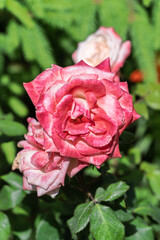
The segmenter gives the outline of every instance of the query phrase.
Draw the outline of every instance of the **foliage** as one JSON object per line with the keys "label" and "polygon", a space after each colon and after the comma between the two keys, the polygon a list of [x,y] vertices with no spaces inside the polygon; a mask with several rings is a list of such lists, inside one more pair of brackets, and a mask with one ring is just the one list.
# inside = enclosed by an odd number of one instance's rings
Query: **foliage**
{"label": "foliage", "polygon": [[[0,0],[0,87],[1,91],[0,98],[0,140],[1,144],[0,159],[0,235],[2,240],[13,239],[17,240],[66,239],[78,239],[101,240],[105,239],[118,240],[124,239],[129,240],[145,240],[160,239],[160,157],[160,78],[158,70],[160,63],[160,0],[81,0],[76,1],[70,0]],[[136,111],[143,117],[130,126],[120,139],[120,146],[122,158],[109,160],[99,170],[92,166],[85,169],[72,179],[66,179],[65,187],[61,188],[59,195],[53,200],[48,196],[37,198],[36,193],[22,190],[22,175],[18,172],[11,172],[11,166],[17,151],[16,143],[21,139],[26,132],[26,116],[33,116],[34,109],[23,87],[23,83],[33,80],[40,72],[54,64],[65,66],[73,64],[71,55],[76,48],[79,41],[83,41],[88,35],[96,31],[102,25],[109,27],[113,26],[123,40],[131,39],[132,45],[132,54],[127,60],[120,74],[122,81],[127,81],[135,103]],[[143,83],[134,84],[128,81],[129,74],[136,69],[142,70],[144,77]]]}

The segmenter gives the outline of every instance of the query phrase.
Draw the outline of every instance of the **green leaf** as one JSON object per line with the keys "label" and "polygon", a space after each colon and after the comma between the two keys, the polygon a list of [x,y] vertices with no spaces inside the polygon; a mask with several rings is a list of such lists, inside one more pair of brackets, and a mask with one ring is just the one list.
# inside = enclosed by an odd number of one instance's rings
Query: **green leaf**
{"label": "green leaf", "polygon": [[74,233],[74,231],[72,229],[74,225],[73,223],[74,221],[74,217],[70,218],[67,222],[67,224],[71,232],[72,238],[75,240],[77,240],[78,239],[76,233]]}
{"label": "green leaf", "polygon": [[[76,24],[71,24],[67,29],[72,37],[73,38],[78,41],[82,41],[95,31],[95,20],[96,8],[95,4],[91,3],[93,2],[89,0],[81,0],[81,1],[80,5],[77,0],[77,6],[73,9],[74,17]],[[78,13],[81,12],[81,14]],[[81,33],[81,34],[78,33],[82,32]]]}
{"label": "green leaf", "polygon": [[158,84],[154,84],[156,85],[152,85],[152,88],[150,94],[146,96],[145,100],[146,100],[147,105],[153,109],[158,110],[160,110],[160,85]]}
{"label": "green leaf", "polygon": [[153,31],[154,33],[154,44],[155,50],[160,50],[160,44],[159,37],[160,21],[160,2],[159,0],[155,0],[154,3],[152,10],[153,8],[153,14],[152,12],[153,17],[154,27]]}
{"label": "green leaf", "polygon": [[18,215],[28,216],[31,214],[29,212],[22,207],[18,206],[14,207],[12,210],[13,214]]}
{"label": "green leaf", "polygon": [[19,232],[18,231],[14,231],[13,234],[19,238],[17,239],[23,240],[27,240],[32,239],[31,236],[32,233],[32,229],[27,229],[27,230]]}
{"label": "green leaf", "polygon": [[11,142],[6,142],[1,144],[1,148],[3,153],[5,156],[8,163],[11,164],[13,163],[13,159],[16,154],[16,146],[14,141],[9,141]]}
{"label": "green leaf", "polygon": [[9,75],[3,74],[5,75],[1,76],[1,85],[6,86],[8,86],[10,83],[10,79]]}
{"label": "green leaf", "polygon": [[96,204],[93,210],[91,215],[90,226],[90,230],[95,240],[123,240],[124,238],[124,227],[122,223],[118,220],[112,209],[106,206],[101,206],[103,205]]}
{"label": "green leaf", "polygon": [[[147,11],[136,1],[134,1],[133,3],[134,9],[132,23],[130,27],[130,31],[132,39],[133,50],[133,54],[134,54],[138,63],[139,67],[143,73],[145,78],[145,81],[148,82],[152,83],[157,81],[157,76],[155,64],[155,56],[153,44],[153,28],[150,22]],[[148,38],[143,36],[149,36]]]}
{"label": "green leaf", "polygon": [[34,26],[34,22],[31,17],[31,16],[27,10],[26,7],[19,3],[18,1],[14,0],[6,0],[6,7],[8,11],[9,11],[19,19],[22,23],[28,27],[32,27]]}
{"label": "green leaf", "polygon": [[133,219],[133,215],[131,213],[127,212],[126,211],[122,209],[119,209],[114,212],[116,216],[119,220],[119,221],[123,222],[127,222]]}
{"label": "green leaf", "polygon": [[0,232],[1,240],[8,240],[11,234],[11,228],[8,217],[7,216],[7,215],[2,212],[0,212]]}
{"label": "green leaf", "polygon": [[89,233],[88,240],[94,240],[93,236],[90,234]]}
{"label": "green leaf", "polygon": [[22,28],[22,32],[21,36],[23,49],[26,60],[34,60],[38,62],[42,68],[47,68],[51,66],[51,64],[55,63],[55,60],[53,54],[52,55],[53,50],[51,51],[52,47],[51,49],[50,43],[47,38],[43,28],[38,25],[31,29],[26,28]]}
{"label": "green leaf", "polygon": [[95,199],[97,202],[104,201],[113,201],[124,195],[125,193],[129,188],[129,187],[125,182],[119,181],[121,182],[114,183],[109,185],[107,189],[106,190],[102,190],[102,188],[98,188],[95,195]]}
{"label": "green leaf", "polygon": [[145,101],[140,101],[142,102],[138,102],[134,104],[135,109],[137,113],[144,117],[145,119],[149,119],[149,116],[148,109],[145,103],[143,102]]}
{"label": "green leaf", "polygon": [[41,220],[36,230],[36,240],[54,240],[52,239],[56,240],[60,240],[60,239],[57,229],[51,225],[50,224],[50,223],[45,220]]}
{"label": "green leaf", "polygon": [[0,132],[1,132],[6,135],[9,136],[21,136],[25,134],[26,132],[26,128],[20,123],[14,121],[6,120],[0,120]]}
{"label": "green leaf", "polygon": [[18,46],[19,46],[20,42],[19,26],[19,24],[17,24],[17,22],[13,20],[12,19],[9,23],[9,25],[7,27],[6,45],[8,53],[11,53],[11,55]]}
{"label": "green leaf", "polygon": [[159,189],[160,183],[160,171],[157,165],[155,165],[145,162],[144,161],[141,165],[141,170],[143,170],[147,173],[146,175],[148,179],[150,186],[152,190],[160,200],[160,193]]}
{"label": "green leaf", "polygon": [[11,97],[8,99],[8,103],[13,112],[19,116],[19,117],[23,117],[22,118],[27,116],[28,114],[28,109],[27,107],[19,98],[15,97],[11,96],[13,97]]}
{"label": "green leaf", "polygon": [[[128,10],[127,1],[125,0],[121,1],[113,0],[109,0],[105,1],[99,1],[99,7],[98,5],[99,15],[101,25],[109,27],[113,27],[120,36],[124,39],[126,39],[126,36],[128,24],[129,11]],[[119,16],[118,18],[116,17]],[[124,10],[125,8],[125,12]],[[123,11],[123,15],[122,13]]]}
{"label": "green leaf", "polygon": [[14,118],[12,113],[7,113],[9,114],[1,115],[0,113],[0,120],[13,120],[13,118]]}
{"label": "green leaf", "polygon": [[0,3],[0,9],[2,9],[6,6],[5,5],[6,0],[1,0]]}
{"label": "green leaf", "polygon": [[22,177],[19,175],[13,172],[9,172],[9,173],[0,177],[0,179],[4,180],[6,182],[12,186],[18,189],[21,189],[22,191],[23,182]]}
{"label": "green leaf", "polygon": [[95,178],[99,177],[101,174],[95,166],[88,166],[90,167],[85,168],[84,173],[85,171],[85,175]]}
{"label": "green leaf", "polygon": [[132,147],[134,148],[130,148],[128,153],[129,155],[130,162],[134,163],[135,164],[139,164],[141,161],[141,156],[140,149],[137,147]]}
{"label": "green leaf", "polygon": [[145,225],[142,221],[143,220],[136,218],[138,219],[136,219],[131,222],[131,226],[134,226],[131,228],[135,228],[136,232],[132,235],[128,237],[125,238],[125,240],[154,240],[154,236],[152,230],[153,229],[149,226]]}
{"label": "green leaf", "polygon": [[88,223],[90,219],[91,212],[94,204],[93,202],[86,202],[88,203],[84,203],[77,206],[74,212],[74,216],[69,220],[68,224],[72,233],[73,236],[74,234],[79,232],[85,228]]}
{"label": "green leaf", "polygon": [[160,183],[160,170],[156,170],[154,171],[147,174],[147,175],[152,191],[156,194],[159,199],[160,199],[160,193],[159,189]]}
{"label": "green leaf", "polygon": [[8,217],[7,216],[7,215],[2,212],[0,212],[0,239],[3,240],[8,240],[11,234],[11,228]]}
{"label": "green leaf", "polygon": [[150,205],[151,203],[154,207],[155,206],[159,204],[159,199],[157,198],[155,198],[155,194],[154,196],[151,190],[151,189],[146,186],[146,188],[142,187],[137,187],[133,188],[135,189],[135,191],[137,202],[146,201],[144,200],[149,199]]}
{"label": "green leaf", "polygon": [[145,136],[138,141],[136,143],[136,147],[138,147],[141,153],[142,154],[146,154],[149,150],[153,140],[153,136],[149,134],[146,134]]}
{"label": "green leaf", "polygon": [[24,92],[24,88],[22,87],[23,86],[15,82],[11,82],[9,85],[9,88],[11,92],[17,95],[22,95]]}
{"label": "green leaf", "polygon": [[0,210],[7,210],[13,208],[17,205],[22,201],[26,194],[25,192],[19,189],[18,189],[5,185],[2,189],[0,193]]}
{"label": "green leaf", "polygon": [[150,85],[148,84],[137,84],[136,86],[135,93],[140,96],[144,97],[149,94]]}
{"label": "green leaf", "polygon": [[143,0],[143,4],[145,7],[149,7],[153,0]]}
{"label": "green leaf", "polygon": [[149,203],[145,201],[146,202],[141,202],[138,206],[138,207],[134,209],[134,213],[136,213],[143,216],[149,216],[158,223],[160,224],[160,209],[156,207],[154,207]]}

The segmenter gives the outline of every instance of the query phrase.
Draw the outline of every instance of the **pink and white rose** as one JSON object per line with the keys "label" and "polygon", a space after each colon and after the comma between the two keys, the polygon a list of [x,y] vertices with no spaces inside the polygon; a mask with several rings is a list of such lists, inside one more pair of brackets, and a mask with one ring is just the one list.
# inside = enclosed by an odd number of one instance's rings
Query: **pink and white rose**
{"label": "pink and white rose", "polygon": [[93,164],[99,167],[102,163],[108,159],[121,156],[119,149],[119,137],[125,128],[140,117],[135,111],[133,104],[132,97],[129,93],[127,83],[125,82],[115,82],[114,80],[115,74],[111,72],[109,59],[107,59],[94,68],[81,61],[75,65],[63,68],[56,65],[52,65],[52,68],[46,70],[39,75],[31,82],[23,84],[32,101],[36,108],[36,117],[46,132],[53,141],[56,148],[62,157],[70,157],[82,162],[89,164]]}
{"label": "pink and white rose", "polygon": [[30,190],[37,191],[37,195],[40,196],[46,194],[50,195],[53,199],[58,193],[61,185],[64,185],[65,175],[67,174],[71,177],[87,165],[76,160],[61,156],[58,151],[52,140],[45,132],[40,124],[36,120],[32,118],[28,118],[28,122],[29,124],[28,128],[28,132],[25,136],[25,140],[19,142],[18,145],[19,147],[23,147],[24,149],[18,153],[14,161],[12,168],[14,171],[17,167],[23,174],[23,188],[26,190]]}
{"label": "pink and white rose", "polygon": [[122,41],[121,37],[117,34],[113,28],[108,28],[101,26],[96,32],[92,34],[84,41],[79,43],[78,46],[77,50],[73,53],[72,58],[74,62],[75,63],[80,62],[78,61],[82,60],[91,66],[95,67],[108,57],[110,58],[111,68],[113,72],[117,72],[123,66],[126,59],[130,54],[131,50],[131,42],[129,41],[122,42]]}

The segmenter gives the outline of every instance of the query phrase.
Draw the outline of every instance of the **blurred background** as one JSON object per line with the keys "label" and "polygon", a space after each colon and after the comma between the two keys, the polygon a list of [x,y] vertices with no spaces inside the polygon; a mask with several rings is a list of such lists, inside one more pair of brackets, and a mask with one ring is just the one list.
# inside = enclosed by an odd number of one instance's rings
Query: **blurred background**
{"label": "blurred background", "polygon": [[[20,172],[12,173],[11,166],[18,150],[16,146],[17,142],[22,139],[27,127],[26,118],[29,116],[34,117],[34,108],[23,87],[23,82],[31,81],[46,68],[50,68],[53,63],[64,67],[73,64],[71,56],[76,49],[78,42],[85,40],[87,36],[96,31],[99,26],[113,27],[123,40],[131,40],[132,46],[132,52],[120,73],[121,81],[127,81],[134,101],[136,110],[142,117],[128,128],[121,137],[120,147],[123,157],[119,159],[113,159],[107,162],[103,170],[107,171],[118,179],[125,180],[130,187],[128,194],[127,206],[135,219],[140,222],[145,234],[145,240],[160,239],[160,120],[160,0],[155,0],[50,0],[0,0],[0,189],[0,240],[10,239],[25,240],[72,239],[66,222],[73,214],[73,210],[77,204],[84,201],[84,196],[76,190],[70,188],[70,184],[76,184],[76,179],[66,180],[66,187],[62,189],[59,195],[54,201],[47,196],[38,199],[35,193],[26,192],[22,190],[22,178]],[[101,172],[91,167],[84,171],[85,177],[90,180],[98,178]],[[129,236],[129,232],[127,240],[139,240],[141,235]],[[87,233],[82,233],[78,239],[87,239]]]}

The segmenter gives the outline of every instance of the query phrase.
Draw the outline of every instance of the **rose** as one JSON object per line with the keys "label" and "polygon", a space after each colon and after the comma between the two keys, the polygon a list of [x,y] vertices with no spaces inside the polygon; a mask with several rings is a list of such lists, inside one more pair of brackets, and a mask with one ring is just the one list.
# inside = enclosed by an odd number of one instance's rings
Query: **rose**
{"label": "rose", "polygon": [[131,50],[131,45],[130,41],[125,41],[123,44],[121,37],[117,34],[113,28],[108,28],[101,26],[96,32],[92,34],[84,41],[79,43],[78,46],[77,50],[74,52],[72,56],[74,63],[78,63],[81,59],[91,66],[95,66],[97,65],[108,57],[110,57],[110,61],[112,70],[113,72],[117,72],[123,66],[126,59],[130,54]]}
{"label": "rose", "polygon": [[52,139],[61,156],[76,158],[81,161],[99,166],[107,159],[120,156],[119,147],[119,137],[125,128],[140,117],[135,111],[133,106],[132,97],[129,93],[126,82],[114,82],[114,73],[110,72],[109,58],[95,68],[88,65],[82,61],[73,66],[62,68],[53,64],[51,69],[46,70],[35,78],[32,82],[23,84],[36,108],[36,114],[37,118],[47,133]]}
{"label": "rose", "polygon": [[38,197],[39,196],[46,194],[50,195],[53,198],[58,194],[60,186],[65,184],[64,183],[66,173],[71,177],[74,175],[84,167],[88,165],[77,161],[76,159],[72,159],[60,156],[57,149],[52,140],[45,132],[41,126],[36,120],[32,118],[28,118],[29,127],[28,128],[28,132],[25,136],[25,140],[19,142],[18,146],[25,148],[18,153],[14,161],[12,168],[13,170],[17,168],[23,173],[23,188],[26,190],[37,190]]}

